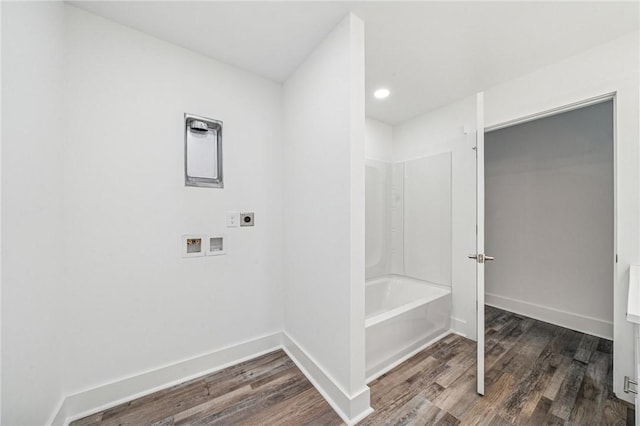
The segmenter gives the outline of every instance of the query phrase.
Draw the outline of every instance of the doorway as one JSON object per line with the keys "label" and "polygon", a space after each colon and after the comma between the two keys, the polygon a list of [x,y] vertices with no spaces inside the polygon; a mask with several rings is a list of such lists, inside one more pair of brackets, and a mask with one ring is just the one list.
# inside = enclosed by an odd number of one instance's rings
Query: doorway
{"label": "doorway", "polygon": [[[615,260],[615,222],[614,99],[610,96],[509,123],[485,131],[482,145],[478,152],[478,169],[484,169],[482,188],[478,187],[478,198],[482,198],[483,231],[485,251],[477,251],[496,258],[496,262],[483,266],[485,282],[482,297],[487,305],[608,340],[613,340],[613,308]],[[484,389],[484,372],[478,372],[478,389]]]}

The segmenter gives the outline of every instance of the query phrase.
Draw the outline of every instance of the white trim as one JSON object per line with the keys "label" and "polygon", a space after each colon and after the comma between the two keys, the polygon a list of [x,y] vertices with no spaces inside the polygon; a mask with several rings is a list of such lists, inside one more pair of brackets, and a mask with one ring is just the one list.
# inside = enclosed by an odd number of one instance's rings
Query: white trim
{"label": "white trim", "polygon": [[184,360],[122,379],[74,393],[63,398],[47,424],[57,426],[67,425],[73,421],[181,383],[218,371],[276,350],[281,349],[286,353],[342,419],[349,425],[354,425],[374,411],[370,406],[370,392],[368,385],[353,395],[348,395],[329,373],[328,373],[291,338],[282,331],[271,334],[220,349],[207,354]]}
{"label": "white trim", "polygon": [[450,329],[445,332],[426,342],[419,345],[419,346],[392,363],[377,371],[366,378],[366,382],[369,383],[379,377],[406,361],[420,352],[424,350],[438,341],[451,334],[459,334]]}
{"label": "white trim", "polygon": [[483,261],[480,261],[480,256],[485,256],[485,159],[484,155],[485,145],[484,141],[485,129],[484,92],[479,92],[476,97],[476,207],[476,254],[478,258],[476,262],[476,285],[477,301],[476,306],[477,376],[477,392],[480,396],[485,394],[485,367],[484,363],[485,331],[485,314],[484,310],[485,298],[485,266]]}
{"label": "white trim", "polygon": [[370,391],[368,386],[366,386],[354,395],[349,395],[325,369],[316,361],[290,336],[283,332],[282,339],[282,343],[283,349],[319,392],[347,425],[354,425],[361,420],[374,411],[370,406]]}
{"label": "white trim", "polygon": [[485,304],[553,324],[592,335],[610,340],[613,340],[613,322],[586,316],[580,314],[564,311],[519,300],[488,293],[486,293]]}
{"label": "white trim", "polygon": [[[351,419],[351,421],[346,422],[348,426],[353,426],[355,425],[364,419],[372,413],[374,412],[374,408],[370,407],[369,402],[366,403],[369,408],[363,411],[358,415]],[[367,388],[367,395],[369,396],[368,400],[370,398],[368,390]]]}
{"label": "white trim", "polygon": [[466,338],[468,338],[467,334],[462,331],[465,330],[467,326],[467,322],[465,320],[461,319],[451,316],[450,319],[451,327],[451,331],[454,333]]}
{"label": "white trim", "polygon": [[633,323],[640,324],[640,265],[630,265],[628,295],[626,316],[628,321]]}
{"label": "white trim", "polygon": [[542,112],[532,114],[522,117],[517,118],[501,123],[486,127],[485,126],[484,133],[486,133],[494,131],[536,120],[571,111],[611,100],[615,98],[615,92],[599,95],[591,98],[575,102],[546,110]]}
{"label": "white trim", "polygon": [[213,352],[151,370],[119,380],[75,393],[65,397],[49,424],[54,425],[67,425],[73,421],[118,405],[123,403],[237,364],[281,348],[281,331],[220,349]]}

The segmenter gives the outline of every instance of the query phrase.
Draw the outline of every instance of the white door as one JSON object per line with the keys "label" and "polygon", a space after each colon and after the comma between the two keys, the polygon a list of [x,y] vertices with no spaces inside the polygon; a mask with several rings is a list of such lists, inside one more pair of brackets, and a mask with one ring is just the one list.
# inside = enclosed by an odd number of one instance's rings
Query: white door
{"label": "white door", "polygon": [[477,96],[476,144],[476,252],[468,257],[476,261],[476,296],[477,302],[476,306],[477,314],[477,394],[484,395],[484,375],[485,371],[484,364],[485,328],[484,318],[485,284],[484,267],[486,261],[493,260],[493,257],[485,255],[484,250],[484,198],[485,194],[484,177],[484,95],[481,91]]}

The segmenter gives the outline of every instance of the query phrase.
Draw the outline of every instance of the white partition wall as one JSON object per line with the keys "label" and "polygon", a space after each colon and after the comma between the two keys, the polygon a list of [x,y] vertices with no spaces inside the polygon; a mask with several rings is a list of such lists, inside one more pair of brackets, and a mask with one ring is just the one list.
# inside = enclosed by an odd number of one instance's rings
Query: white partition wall
{"label": "white partition wall", "polygon": [[365,383],[364,358],[365,203],[364,98],[364,26],[361,20],[350,14],[335,28],[284,84],[285,149],[284,188],[285,211],[284,236],[285,297],[284,312],[285,346],[346,421],[356,419],[369,412],[369,393]]}
{"label": "white partition wall", "polygon": [[64,5],[60,2],[2,2],[2,282],[2,351],[1,358],[2,416],[0,423],[4,425],[35,425],[46,424],[55,406],[59,404],[64,383],[60,363],[63,358],[60,336],[62,330],[59,316],[63,275],[62,257],[63,167],[62,155],[63,133],[61,118],[63,63]]}

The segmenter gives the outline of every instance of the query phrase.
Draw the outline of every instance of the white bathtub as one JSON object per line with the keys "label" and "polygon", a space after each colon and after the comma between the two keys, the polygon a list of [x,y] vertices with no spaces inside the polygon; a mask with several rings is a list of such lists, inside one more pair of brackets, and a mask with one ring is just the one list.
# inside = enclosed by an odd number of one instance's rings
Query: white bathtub
{"label": "white bathtub", "polygon": [[435,339],[440,337],[450,329],[450,317],[451,293],[449,288],[410,278],[395,275],[368,281],[366,285],[365,305],[366,351],[366,374],[368,382],[383,374]]}

